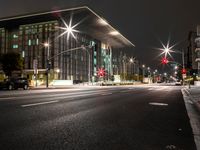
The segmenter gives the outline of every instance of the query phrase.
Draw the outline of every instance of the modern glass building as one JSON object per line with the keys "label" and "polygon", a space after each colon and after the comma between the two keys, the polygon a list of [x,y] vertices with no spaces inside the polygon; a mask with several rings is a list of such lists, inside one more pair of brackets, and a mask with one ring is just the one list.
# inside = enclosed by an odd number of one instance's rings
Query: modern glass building
{"label": "modern glass building", "polygon": [[[80,7],[61,10],[26,15],[0,19],[0,54],[6,53],[12,51],[20,53],[24,60],[24,67],[22,75],[28,77],[30,80],[36,78],[44,83],[45,81],[45,74],[48,67],[50,68],[49,75],[50,80],[56,79],[63,80],[73,80],[88,81],[88,78],[98,81],[97,72],[98,68],[105,68],[107,76],[113,75],[113,71],[112,56],[116,49],[120,49],[128,47],[133,47],[134,45],[118,31],[105,20],[88,7],[84,6],[85,7]],[[0,74],[3,74],[2,69]],[[44,46],[46,42],[48,45]],[[49,65],[47,62],[49,58]],[[71,50],[75,48],[77,50]]]}

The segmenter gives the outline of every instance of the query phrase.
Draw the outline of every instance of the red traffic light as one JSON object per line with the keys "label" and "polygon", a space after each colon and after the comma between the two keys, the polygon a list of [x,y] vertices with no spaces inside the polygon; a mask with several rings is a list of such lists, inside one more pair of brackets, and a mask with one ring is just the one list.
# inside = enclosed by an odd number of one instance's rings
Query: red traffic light
{"label": "red traffic light", "polygon": [[167,58],[165,57],[163,57],[161,61],[162,64],[167,64],[169,62]]}
{"label": "red traffic light", "polygon": [[182,70],[182,74],[186,74],[187,71],[184,67]]}
{"label": "red traffic light", "polygon": [[98,76],[100,77],[104,77],[105,75],[105,70],[103,68],[99,68],[97,72]]}

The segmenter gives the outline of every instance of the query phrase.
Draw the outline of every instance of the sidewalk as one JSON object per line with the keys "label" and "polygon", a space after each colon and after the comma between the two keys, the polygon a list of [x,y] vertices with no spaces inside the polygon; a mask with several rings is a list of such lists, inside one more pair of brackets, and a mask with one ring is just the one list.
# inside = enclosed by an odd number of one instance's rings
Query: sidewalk
{"label": "sidewalk", "polygon": [[108,87],[107,88],[114,86],[114,87],[133,86],[141,86],[148,85],[150,84],[146,84],[138,83],[137,82],[129,85],[121,84],[123,85],[108,85],[94,84],[96,83],[92,84],[91,82],[88,86],[88,83],[83,83],[71,85],[49,85],[49,87],[47,88],[46,85],[30,86],[29,89],[34,90],[45,89],[67,89],[82,88],[86,88],[84,87],[91,88],[99,88],[106,87],[104,88]]}
{"label": "sidewalk", "polygon": [[86,85],[79,84],[81,85],[77,84],[78,85],[54,85],[56,86],[49,85],[47,89],[46,85],[40,85],[36,87],[37,86],[30,86],[29,88],[32,90],[49,89],[73,89],[87,87],[98,87],[96,86],[88,85],[84,84]]}
{"label": "sidewalk", "polygon": [[190,119],[190,123],[193,131],[194,139],[196,144],[197,150],[200,150],[200,86],[191,86],[190,88],[187,86],[182,89],[183,96],[188,115]]}
{"label": "sidewalk", "polygon": [[199,111],[200,113],[200,86],[191,86],[190,88],[186,87],[185,90],[188,94],[188,97],[189,95],[192,102],[193,102],[195,106]]}

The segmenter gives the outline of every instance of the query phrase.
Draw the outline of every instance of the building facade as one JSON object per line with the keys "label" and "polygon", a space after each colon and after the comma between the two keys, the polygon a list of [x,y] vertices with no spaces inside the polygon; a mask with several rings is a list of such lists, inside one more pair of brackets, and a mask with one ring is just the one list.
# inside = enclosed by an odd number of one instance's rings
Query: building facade
{"label": "building facade", "polygon": [[200,26],[197,26],[197,36],[195,40],[196,46],[195,51],[196,55],[196,59],[195,60],[197,64],[198,77],[200,78]]}
{"label": "building facade", "polygon": [[186,69],[187,67],[190,71],[191,69],[191,73],[196,72],[197,72],[197,64],[195,60],[196,60],[196,54],[195,50],[196,48],[196,44],[195,40],[197,36],[197,33],[193,31],[190,31],[188,37],[188,47],[186,51],[185,52],[185,61]]}
{"label": "building facade", "polygon": [[197,32],[191,31],[189,32],[188,41],[188,48],[186,52],[185,53],[186,66],[189,70],[190,71],[190,75],[198,75],[196,76],[200,77],[200,34],[199,29],[200,27],[197,27]]}
{"label": "building facade", "polygon": [[[134,46],[133,44],[92,10],[87,7],[80,7],[78,8],[74,8],[49,12],[6,18],[0,20],[0,54],[11,52],[15,52],[20,53],[23,58],[24,62],[23,76],[25,76],[32,80],[36,78],[43,83],[45,82],[45,73],[49,67],[49,79],[53,80],[57,79],[62,80],[79,80],[84,82],[90,80],[98,81],[97,70],[100,68],[105,68],[107,76],[112,76],[113,74],[112,53],[115,53],[114,48],[120,48]],[[71,30],[67,32],[69,25],[74,26],[74,34]],[[48,47],[43,45],[48,41]]]}

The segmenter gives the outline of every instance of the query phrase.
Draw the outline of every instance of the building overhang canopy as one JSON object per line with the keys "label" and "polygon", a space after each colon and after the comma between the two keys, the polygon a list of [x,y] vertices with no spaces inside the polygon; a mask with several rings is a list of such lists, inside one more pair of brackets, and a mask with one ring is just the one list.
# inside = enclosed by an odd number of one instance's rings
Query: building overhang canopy
{"label": "building overhang canopy", "polygon": [[0,28],[2,27],[13,28],[13,26],[17,26],[22,25],[49,21],[56,20],[63,18],[66,22],[69,22],[70,16],[74,15],[73,16],[73,23],[75,24],[79,22],[78,27],[77,25],[76,30],[78,30],[82,33],[84,33],[92,37],[93,38],[98,40],[113,47],[114,48],[133,47],[135,45],[126,38],[103,18],[101,17],[88,7],[84,6],[85,7],[80,7],[68,9],[59,10],[42,13],[13,17],[2,19],[0,19]]}

